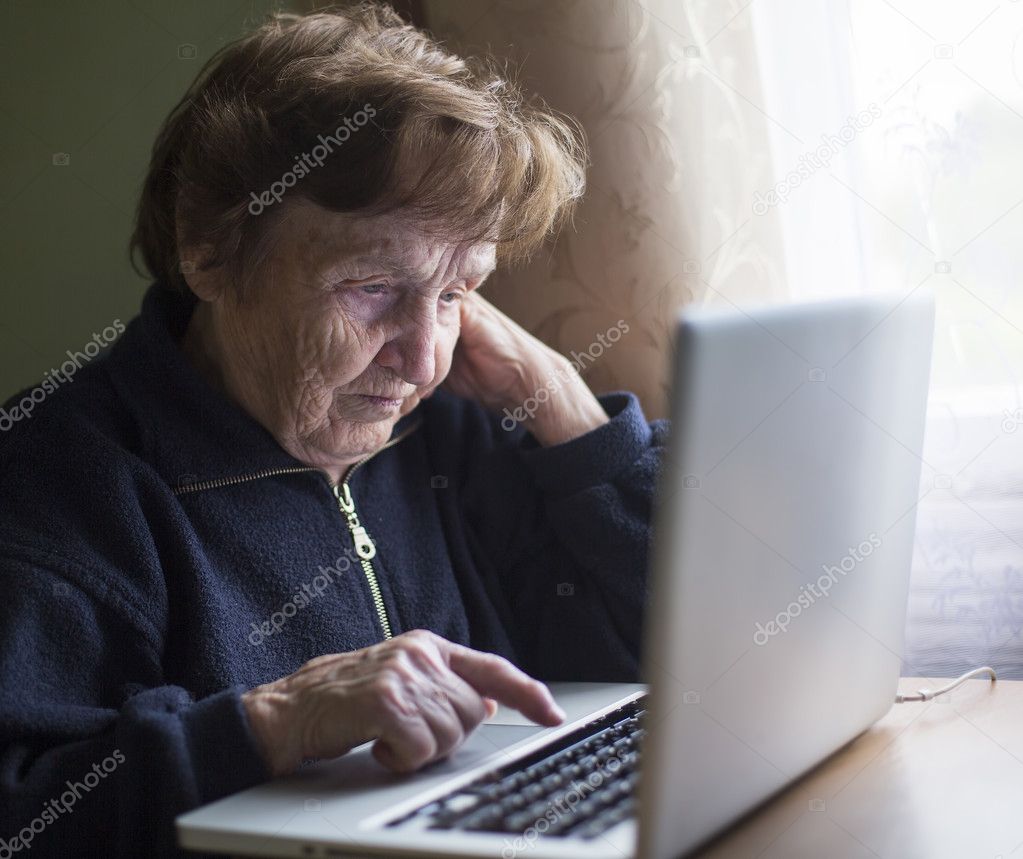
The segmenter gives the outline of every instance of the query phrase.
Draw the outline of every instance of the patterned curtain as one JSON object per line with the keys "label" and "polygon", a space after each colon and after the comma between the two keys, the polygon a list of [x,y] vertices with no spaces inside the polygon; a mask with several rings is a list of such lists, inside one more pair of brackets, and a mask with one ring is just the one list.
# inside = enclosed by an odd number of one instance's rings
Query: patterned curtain
{"label": "patterned curtain", "polygon": [[[484,293],[514,319],[563,354],[576,357],[590,386],[597,392],[626,389],[637,392],[650,418],[666,414],[670,337],[676,312],[688,303],[760,303],[784,292],[783,251],[776,221],[754,217],[750,205],[756,190],[771,185],[766,117],[759,107],[760,95],[754,40],[740,2],[659,0],[501,0],[485,4],[469,0],[424,0],[425,23],[458,54],[489,51],[516,68],[526,88],[583,123],[591,153],[587,192],[573,226],[528,265],[494,274]],[[629,329],[610,349],[598,344],[621,319]]]}

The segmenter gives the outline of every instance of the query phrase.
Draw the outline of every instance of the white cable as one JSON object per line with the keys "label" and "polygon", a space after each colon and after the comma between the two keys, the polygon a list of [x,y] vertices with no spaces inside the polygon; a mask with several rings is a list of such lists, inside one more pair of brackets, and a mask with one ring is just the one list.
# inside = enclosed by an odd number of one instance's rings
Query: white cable
{"label": "white cable", "polygon": [[928,701],[942,694],[952,691],[967,680],[984,673],[989,674],[993,683],[997,680],[995,672],[991,667],[985,666],[968,672],[938,690],[932,690],[925,688],[919,689],[916,694],[896,694],[895,703]]}

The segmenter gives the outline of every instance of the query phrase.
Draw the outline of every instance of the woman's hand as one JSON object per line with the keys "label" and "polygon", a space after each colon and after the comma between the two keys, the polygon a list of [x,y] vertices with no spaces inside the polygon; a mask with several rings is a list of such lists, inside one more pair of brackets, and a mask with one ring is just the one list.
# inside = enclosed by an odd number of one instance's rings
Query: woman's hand
{"label": "woman's hand", "polygon": [[324,655],[311,661],[292,674],[243,694],[242,701],[270,771],[276,776],[291,772],[304,760],[339,756],[365,742],[375,740],[373,755],[383,766],[397,772],[410,772],[451,753],[486,718],[495,714],[497,701],[514,708],[537,723],[552,727],[565,718],[545,685],[527,676],[504,658],[462,647],[425,630],[413,630],[381,643],[354,652]]}
{"label": "woman's hand", "polygon": [[598,427],[609,420],[602,407],[568,360],[529,333],[474,291],[463,299],[461,307],[461,331],[444,387],[459,396],[474,400],[492,411],[505,414],[503,425],[523,423],[544,446],[562,443]]}

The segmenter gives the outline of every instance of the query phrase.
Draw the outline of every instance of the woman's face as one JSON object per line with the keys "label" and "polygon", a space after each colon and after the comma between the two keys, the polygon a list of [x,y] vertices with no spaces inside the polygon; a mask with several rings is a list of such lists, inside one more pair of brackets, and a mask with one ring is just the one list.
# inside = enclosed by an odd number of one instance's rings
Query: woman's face
{"label": "woman's face", "polygon": [[395,422],[431,393],[447,376],[460,327],[460,301],[470,291],[476,289],[494,267],[495,245],[449,242],[422,234],[402,211],[368,219],[333,213],[305,201],[290,203],[274,233],[278,238],[265,264],[265,277],[239,302],[231,289],[219,289],[213,299],[202,303],[205,352],[226,391],[297,459],[339,476],[341,467],[368,454],[388,440]]}

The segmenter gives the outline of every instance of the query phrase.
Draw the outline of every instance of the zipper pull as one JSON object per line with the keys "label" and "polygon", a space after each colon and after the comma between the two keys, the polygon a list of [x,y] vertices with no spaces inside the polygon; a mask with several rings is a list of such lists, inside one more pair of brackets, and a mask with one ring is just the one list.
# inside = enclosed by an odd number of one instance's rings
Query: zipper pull
{"label": "zipper pull", "polygon": [[352,528],[353,537],[357,554],[363,559],[369,560],[376,556],[376,548],[374,543],[364,528],[360,526]]}
{"label": "zipper pull", "polygon": [[353,539],[356,551],[360,558],[369,560],[376,556],[376,546],[361,523],[355,510],[354,502],[347,481],[339,486],[334,486],[334,493],[340,508],[347,520]]}

